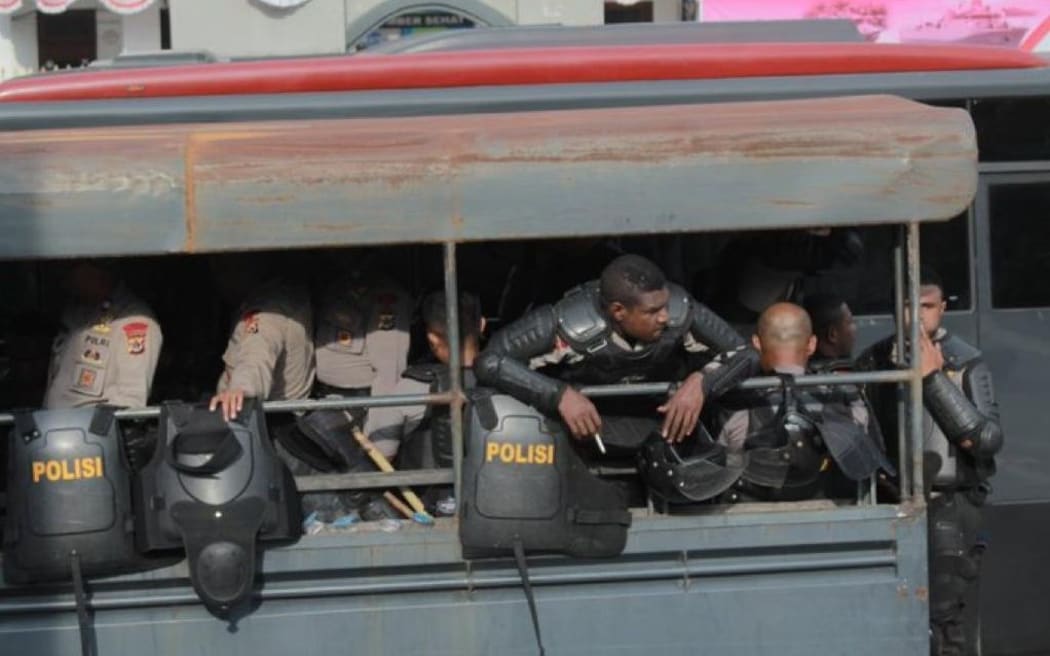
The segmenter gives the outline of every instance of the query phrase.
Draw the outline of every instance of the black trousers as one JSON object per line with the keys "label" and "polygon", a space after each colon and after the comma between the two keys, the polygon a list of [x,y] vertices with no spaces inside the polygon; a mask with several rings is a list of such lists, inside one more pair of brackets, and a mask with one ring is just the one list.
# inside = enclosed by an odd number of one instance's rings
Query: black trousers
{"label": "black trousers", "polygon": [[934,492],[928,506],[928,532],[930,599],[931,652],[937,656],[963,656],[977,653],[975,627],[966,626],[964,620],[965,601],[978,581],[982,557],[986,547],[981,531],[982,508],[984,501],[984,491],[973,489]]}

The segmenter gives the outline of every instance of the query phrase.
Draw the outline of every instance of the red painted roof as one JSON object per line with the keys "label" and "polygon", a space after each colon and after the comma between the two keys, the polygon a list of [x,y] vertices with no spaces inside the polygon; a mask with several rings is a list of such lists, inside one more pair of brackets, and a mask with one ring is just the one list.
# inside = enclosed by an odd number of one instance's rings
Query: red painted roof
{"label": "red painted roof", "polygon": [[760,44],[683,44],[636,46],[571,47],[290,59],[63,73],[16,79],[0,84],[0,102],[283,93],[456,87],[471,86],[705,79],[774,76],[1031,68],[1047,66],[1045,61],[1030,53],[989,47],[852,43],[829,44],[766,43]]}

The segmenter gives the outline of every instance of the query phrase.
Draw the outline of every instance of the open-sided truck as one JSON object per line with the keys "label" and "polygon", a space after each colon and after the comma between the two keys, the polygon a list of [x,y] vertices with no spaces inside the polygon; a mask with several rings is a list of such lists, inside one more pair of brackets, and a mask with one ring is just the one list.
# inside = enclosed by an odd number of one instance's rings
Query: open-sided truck
{"label": "open-sided truck", "polygon": [[[379,78],[383,65],[403,76],[445,66],[445,86],[405,91],[396,79],[381,92],[259,88],[257,108],[276,107],[275,114],[220,107],[245,103],[244,86],[227,95],[191,95],[240,65],[258,78],[268,62],[158,71],[142,88],[164,79],[183,85],[181,92],[140,100],[6,97],[0,120],[0,256],[16,267],[60,258],[133,257],[162,267],[201,254],[275,250],[357,249],[409,244],[440,251],[444,287],[450,294],[477,281],[460,276],[458,254],[474,244],[607,236],[699,236],[705,233],[894,225],[892,246],[884,251],[897,317],[917,308],[920,225],[955,218],[971,204],[977,187],[977,148],[969,114],[888,95],[739,103],[643,102],[646,80],[619,81],[619,93],[633,88],[634,102],[602,101],[609,86],[575,78],[592,52],[573,66],[533,67],[519,83],[485,85],[484,58],[469,56],[376,56],[364,67]],[[899,435],[901,503],[880,505],[866,488],[853,503],[811,502],[715,506],[693,515],[667,515],[638,506],[622,556],[584,561],[555,555],[530,555],[528,567],[548,653],[624,652],[768,654],[926,653],[928,604],[925,511],[922,494],[919,369],[905,370],[798,378],[803,384],[875,382],[899,387],[907,421]],[[464,560],[454,519],[387,532],[368,525],[349,531],[328,531],[264,552],[254,610],[230,626],[206,613],[189,586],[185,564],[88,582],[92,640],[101,654],[151,653],[533,653],[535,640],[518,572],[510,559]],[[0,640],[11,653],[75,653],[79,648],[75,597],[66,585],[16,586],[0,586]],[[303,478],[301,490],[451,482],[463,486],[459,459],[454,470]],[[576,90],[577,98],[554,109],[499,105],[500,97],[565,93],[560,76]],[[451,405],[457,456],[462,456],[462,387],[456,380],[451,391],[425,400]],[[306,62],[277,62],[282,85],[296,66],[304,77],[333,70]],[[907,53],[921,67],[951,66],[935,49]],[[656,47],[648,64],[673,66],[683,51]],[[456,101],[455,79],[473,80],[474,104]],[[592,395],[652,391],[652,386],[587,389]],[[490,59],[490,75],[507,75],[507,51]],[[373,397],[343,404],[411,403],[421,399]],[[415,110],[385,117],[382,109],[398,99]],[[34,107],[50,113],[70,112],[50,124],[33,119]],[[828,54],[801,52],[797,66],[814,66]],[[136,73],[120,72],[98,78],[126,86]],[[881,52],[858,46],[856,55],[875,64]],[[117,416],[149,417],[156,409],[130,409]],[[277,403],[267,408],[275,413],[310,404]],[[778,379],[754,379],[746,385],[775,386]],[[338,96],[353,109],[332,109]]]}

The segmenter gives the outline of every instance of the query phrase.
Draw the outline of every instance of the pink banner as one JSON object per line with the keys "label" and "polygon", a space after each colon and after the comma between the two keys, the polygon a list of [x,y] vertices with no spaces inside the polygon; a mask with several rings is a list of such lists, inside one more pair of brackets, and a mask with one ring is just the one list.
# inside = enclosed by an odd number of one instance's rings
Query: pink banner
{"label": "pink banner", "polygon": [[102,4],[109,10],[115,13],[126,15],[133,14],[140,12],[153,4],[154,0],[102,0]]}
{"label": "pink banner", "polygon": [[[101,0],[102,5],[109,10],[116,13],[125,15],[137,13],[153,4],[156,0]],[[38,10],[44,13],[55,14],[65,12],[75,0],[35,0],[35,5]],[[0,0],[0,14],[10,14],[22,8],[24,4],[23,0]]]}
{"label": "pink banner", "polygon": [[64,12],[71,5],[74,0],[35,0],[36,5],[38,10],[44,13],[55,14]]}
{"label": "pink banner", "polygon": [[843,18],[852,20],[866,39],[874,42],[980,44],[1030,49],[1049,49],[1050,9],[1046,0],[702,0],[700,21],[734,21],[830,18]]}

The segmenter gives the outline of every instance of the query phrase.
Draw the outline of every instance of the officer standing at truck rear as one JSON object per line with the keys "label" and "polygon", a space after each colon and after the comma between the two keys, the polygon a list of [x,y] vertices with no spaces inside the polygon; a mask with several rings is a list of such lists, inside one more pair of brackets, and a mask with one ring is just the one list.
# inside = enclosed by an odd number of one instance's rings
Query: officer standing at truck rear
{"label": "officer standing at truck rear", "polygon": [[[923,271],[919,288],[920,354],[923,379],[924,478],[928,500],[931,646],[934,655],[952,656],[974,653],[976,630],[964,624],[964,600],[978,579],[985,541],[981,534],[981,510],[991,489],[988,481],[995,471],[994,455],[1002,448],[1003,434],[990,370],[984,362],[980,351],[941,326],[946,305],[943,283],[932,271]],[[905,366],[905,357],[898,352],[891,336],[871,346],[858,360],[858,368],[874,370]],[[897,406],[894,386],[873,386],[870,395],[885,432],[897,428]]]}

